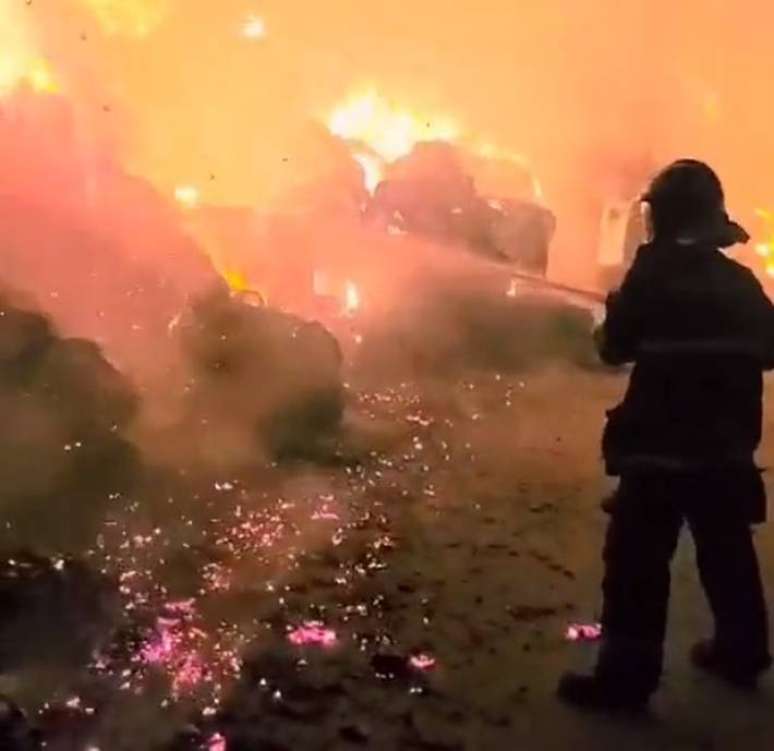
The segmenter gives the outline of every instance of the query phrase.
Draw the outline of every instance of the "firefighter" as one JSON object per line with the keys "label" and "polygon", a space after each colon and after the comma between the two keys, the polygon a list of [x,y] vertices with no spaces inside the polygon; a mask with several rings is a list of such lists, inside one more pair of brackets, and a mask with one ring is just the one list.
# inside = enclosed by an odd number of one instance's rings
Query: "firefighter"
{"label": "firefighter", "polygon": [[714,172],[704,163],[681,159],[655,177],[642,201],[650,240],[641,247],[618,292],[611,293],[597,343],[602,360],[611,365],[634,364],[624,401],[609,413],[602,442],[607,474],[621,478],[614,502],[605,509],[611,514],[604,548],[603,637],[595,670],[589,675],[566,673],[559,683],[559,697],[572,704],[597,709],[644,709],[660,678],[670,584],[670,563],[684,522],[693,535],[700,578],[714,618],[714,636],[695,645],[690,655],[694,665],[740,687],[754,687],[760,674],[770,666],[767,616],[751,528],[765,519],[765,489],[753,456],[761,438],[763,371],[774,367],[774,308],[752,272],[725,256],[720,250],[750,239],[742,228],[726,215],[722,185]]}

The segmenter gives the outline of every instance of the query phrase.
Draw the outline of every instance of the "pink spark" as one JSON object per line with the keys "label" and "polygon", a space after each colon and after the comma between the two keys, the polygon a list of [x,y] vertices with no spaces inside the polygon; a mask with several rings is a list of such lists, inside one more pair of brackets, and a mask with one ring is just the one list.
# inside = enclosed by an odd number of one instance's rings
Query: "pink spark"
{"label": "pink spark", "polygon": [[190,690],[197,686],[203,680],[204,674],[204,668],[201,657],[197,653],[193,652],[184,656],[180,664],[175,667],[172,677],[172,686],[173,696]]}
{"label": "pink spark", "polygon": [[422,671],[426,671],[434,669],[437,664],[436,658],[431,655],[425,653],[413,654],[409,659],[409,663],[412,668]]}
{"label": "pink spark", "polygon": [[140,654],[142,660],[148,664],[163,664],[168,662],[172,658],[179,643],[180,639],[173,634],[159,619],[159,631],[152,640],[146,643],[143,647]]}
{"label": "pink spark", "polygon": [[325,509],[326,510],[319,510],[314,512],[311,519],[316,521],[319,520],[325,520],[338,521],[340,518],[336,512]]}
{"label": "pink spark", "polygon": [[164,609],[171,614],[188,615],[192,615],[194,612],[195,599],[189,599],[169,602],[164,605]]}
{"label": "pink spark", "polygon": [[602,635],[602,627],[600,623],[594,624],[571,624],[567,627],[565,639],[572,642],[583,641],[594,641],[600,639]]}
{"label": "pink spark", "polygon": [[293,644],[297,646],[314,645],[326,647],[330,647],[337,643],[337,637],[336,633],[319,622],[310,621],[303,624],[288,633],[288,640]]}
{"label": "pink spark", "polygon": [[219,733],[215,733],[209,738],[207,746],[208,751],[227,751],[227,743],[226,738]]}

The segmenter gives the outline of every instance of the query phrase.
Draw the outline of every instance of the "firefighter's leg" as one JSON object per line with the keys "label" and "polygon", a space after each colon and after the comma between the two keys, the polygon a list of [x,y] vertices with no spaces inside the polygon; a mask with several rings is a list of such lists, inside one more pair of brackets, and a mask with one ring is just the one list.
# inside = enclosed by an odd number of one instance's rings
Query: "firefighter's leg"
{"label": "firefighter's leg", "polygon": [[681,513],[672,503],[665,483],[650,479],[624,478],[621,483],[616,502],[611,511],[604,552],[605,571],[603,585],[604,604],[602,617],[603,639],[596,670],[592,676],[565,675],[559,687],[560,696],[574,704],[604,708],[642,705],[657,687],[661,672],[670,582],[670,563],[678,540],[682,519]]}
{"label": "firefighter's leg", "polygon": [[604,553],[605,571],[603,583],[604,606],[602,615],[603,639],[596,673],[608,681],[647,693],[654,691],[660,678],[670,585],[670,563],[676,547],[682,520],[681,514],[672,501],[667,483],[656,479],[638,479],[624,478],[622,482],[608,528]]}
{"label": "firefighter's leg", "polygon": [[699,572],[715,621],[715,639],[694,649],[694,660],[702,666],[715,670],[729,679],[745,683],[770,665],[767,615],[758,562],[750,526],[745,519],[734,515],[702,514],[700,510],[690,515],[689,522],[695,542]]}

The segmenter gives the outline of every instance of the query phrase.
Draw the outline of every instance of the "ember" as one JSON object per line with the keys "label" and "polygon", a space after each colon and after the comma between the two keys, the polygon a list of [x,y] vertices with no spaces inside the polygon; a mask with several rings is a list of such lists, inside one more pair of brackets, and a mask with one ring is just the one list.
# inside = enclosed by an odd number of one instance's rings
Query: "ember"
{"label": "ember", "polygon": [[436,658],[431,655],[424,653],[413,654],[409,659],[409,664],[414,668],[421,671],[428,671],[434,669],[437,664]]}
{"label": "ember", "polygon": [[602,627],[600,623],[594,624],[570,624],[567,628],[565,634],[565,639],[572,642],[583,641],[595,641],[601,638],[602,634]]}
{"label": "ember", "polygon": [[207,751],[227,751],[227,743],[226,738],[219,733],[215,733],[209,738],[208,742]]}
{"label": "ember", "polygon": [[316,622],[307,622],[290,631],[287,637],[290,642],[297,646],[313,646],[332,647],[337,643],[338,639],[336,633],[331,629],[325,627],[322,623]]}

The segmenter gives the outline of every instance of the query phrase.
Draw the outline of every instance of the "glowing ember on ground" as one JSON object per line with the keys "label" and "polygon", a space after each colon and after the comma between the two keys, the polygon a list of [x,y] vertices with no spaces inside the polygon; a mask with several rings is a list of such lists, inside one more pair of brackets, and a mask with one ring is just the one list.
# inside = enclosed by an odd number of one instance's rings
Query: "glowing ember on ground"
{"label": "glowing ember on ground", "polygon": [[422,671],[426,671],[434,669],[437,664],[436,658],[426,653],[421,653],[410,656],[409,663],[412,668]]}
{"label": "glowing ember on ground", "polygon": [[602,635],[602,627],[600,623],[594,624],[570,624],[567,628],[565,635],[565,639],[572,642],[583,641],[594,641],[600,639]]}
{"label": "glowing ember on ground", "polygon": [[208,751],[227,751],[227,743],[226,738],[219,733],[216,733],[209,738],[207,747]]}
{"label": "glowing ember on ground", "polygon": [[297,646],[304,646],[313,645],[317,646],[330,647],[336,644],[338,639],[336,634],[333,630],[326,627],[321,623],[311,621],[303,624],[288,633],[288,640],[293,644]]}

